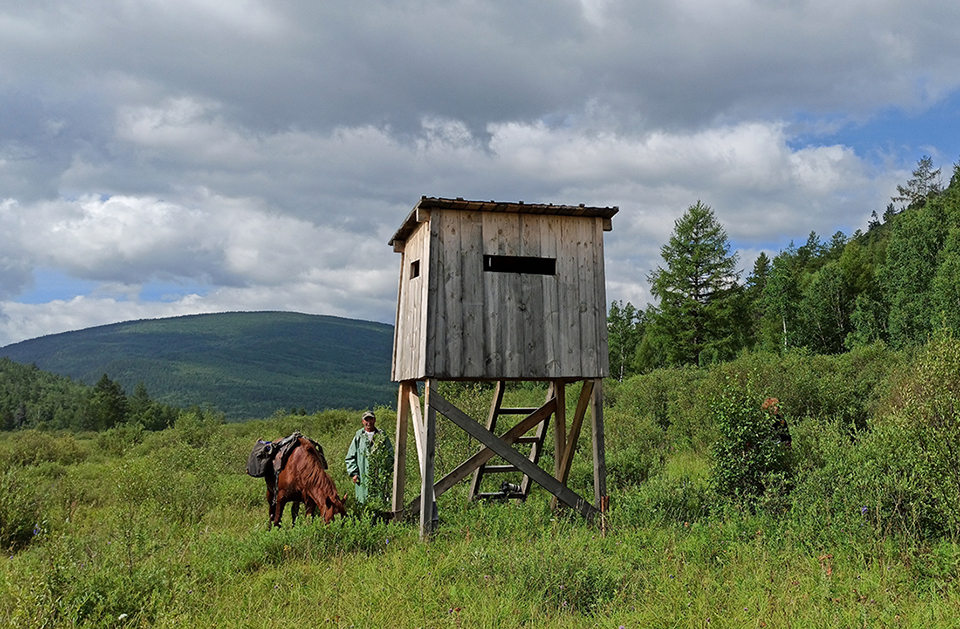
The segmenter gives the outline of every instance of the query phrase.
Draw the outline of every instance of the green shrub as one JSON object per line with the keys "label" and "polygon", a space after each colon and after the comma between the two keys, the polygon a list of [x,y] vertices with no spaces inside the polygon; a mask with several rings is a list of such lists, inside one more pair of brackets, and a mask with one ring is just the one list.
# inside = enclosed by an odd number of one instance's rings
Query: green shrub
{"label": "green shrub", "polygon": [[910,479],[918,494],[915,504],[918,520],[933,531],[938,528],[954,538],[960,537],[960,342],[945,330],[919,352],[910,369],[893,386],[887,414],[878,418],[876,432],[890,441],[891,465],[902,466],[902,474]]}
{"label": "green shrub", "polygon": [[646,418],[633,418],[623,417],[621,412],[614,411],[606,415],[605,422],[609,427],[606,434],[607,449],[606,464],[609,485],[621,489],[639,485],[662,470],[665,462],[668,449],[668,443],[665,431]]}
{"label": "green shrub", "polygon": [[50,433],[33,430],[24,430],[11,435],[0,454],[0,462],[9,466],[31,466],[46,462],[56,462],[65,465],[71,465],[87,459],[88,454],[87,449],[77,441],[73,435],[67,434],[56,436]]}
{"label": "green shrub", "polygon": [[819,461],[822,465],[809,465],[800,470],[792,496],[791,519],[811,542],[830,538],[840,531],[847,535],[868,536],[893,534],[922,537],[938,536],[944,531],[913,464],[902,448],[905,435],[897,429],[883,427],[853,436],[839,422],[819,423],[817,439],[812,440],[801,431],[797,443],[810,453],[809,461]]}
{"label": "green shrub", "polygon": [[685,367],[664,369],[647,374],[635,376],[615,387],[609,403],[626,415],[639,420],[653,423],[668,434],[676,445],[702,448],[714,440],[713,426],[709,423],[709,416],[700,405],[700,388],[703,380],[709,372],[705,369]]}
{"label": "green shrub", "polygon": [[713,449],[714,464],[712,477],[717,494],[748,503],[753,503],[769,489],[781,494],[788,490],[791,477],[789,447],[781,441],[775,414],[764,408],[764,397],[753,393],[754,387],[752,382],[730,378],[722,395],[713,404],[713,416],[720,435]]}
{"label": "green shrub", "polygon": [[175,421],[173,431],[177,439],[181,442],[196,448],[202,448],[209,444],[210,440],[217,434],[224,423],[224,415],[211,409],[203,409],[196,407],[181,412]]}
{"label": "green shrub", "polygon": [[129,450],[143,442],[144,436],[144,427],[141,423],[125,424],[118,425],[107,430],[97,433],[97,447],[102,451],[113,456],[121,456]]}
{"label": "green shrub", "polygon": [[43,520],[43,510],[39,491],[27,479],[26,471],[21,468],[8,468],[0,473],[0,548],[16,550],[25,546],[42,531],[45,524]]}

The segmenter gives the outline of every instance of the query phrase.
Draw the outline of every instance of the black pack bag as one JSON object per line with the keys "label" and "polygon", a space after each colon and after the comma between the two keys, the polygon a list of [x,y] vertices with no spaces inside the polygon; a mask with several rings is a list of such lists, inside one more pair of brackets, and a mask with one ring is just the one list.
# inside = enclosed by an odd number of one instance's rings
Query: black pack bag
{"label": "black pack bag", "polygon": [[274,444],[269,441],[258,440],[248,458],[247,467],[247,473],[253,477],[264,477],[271,467],[275,452]]}

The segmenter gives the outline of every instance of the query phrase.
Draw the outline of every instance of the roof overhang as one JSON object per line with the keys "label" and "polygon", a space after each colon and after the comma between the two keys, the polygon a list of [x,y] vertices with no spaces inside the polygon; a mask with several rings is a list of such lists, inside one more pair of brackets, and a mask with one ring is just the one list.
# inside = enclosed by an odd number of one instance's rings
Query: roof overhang
{"label": "roof overhang", "polygon": [[486,212],[517,213],[568,216],[598,217],[603,219],[603,230],[608,231],[612,230],[612,217],[619,211],[619,207],[592,207],[581,204],[577,206],[546,204],[527,204],[523,202],[469,201],[461,198],[451,199],[429,197],[423,196],[409,214],[388,244],[395,247],[397,243],[405,242],[419,223],[429,220],[429,211],[434,210],[444,210]]}

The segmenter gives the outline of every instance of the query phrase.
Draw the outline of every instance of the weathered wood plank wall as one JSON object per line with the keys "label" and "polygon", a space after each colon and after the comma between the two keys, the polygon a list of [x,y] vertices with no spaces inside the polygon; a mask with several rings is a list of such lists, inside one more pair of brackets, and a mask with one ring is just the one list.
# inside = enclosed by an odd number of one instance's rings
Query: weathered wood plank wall
{"label": "weathered wood plank wall", "polygon": [[[403,251],[393,374],[394,381],[433,377],[443,379],[537,379],[603,377],[607,375],[605,288],[603,274],[603,219],[598,217],[562,216],[516,212],[480,212],[433,209],[428,221],[408,236]],[[556,258],[556,274],[489,272],[483,270],[483,255]],[[409,279],[411,261],[420,259],[420,278]]]}

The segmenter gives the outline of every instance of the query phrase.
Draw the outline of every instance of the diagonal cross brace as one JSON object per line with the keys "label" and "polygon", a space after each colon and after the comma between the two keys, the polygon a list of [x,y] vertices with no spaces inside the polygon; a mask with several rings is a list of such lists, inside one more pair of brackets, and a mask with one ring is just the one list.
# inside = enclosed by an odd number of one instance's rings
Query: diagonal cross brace
{"label": "diagonal cross brace", "polygon": [[[486,447],[449,473],[434,485],[435,497],[439,497],[454,485],[467,477],[479,467],[495,456],[495,452]],[[505,433],[500,439],[504,443],[511,444],[553,413],[556,407],[556,399],[553,398]],[[416,496],[407,506],[406,511],[413,514],[419,513],[420,496]]]}
{"label": "diagonal cross brace", "polygon": [[558,498],[564,503],[588,519],[599,513],[595,507],[562,483],[545,472],[496,436],[439,395],[435,393],[429,401],[430,405],[499,456],[506,460]]}

